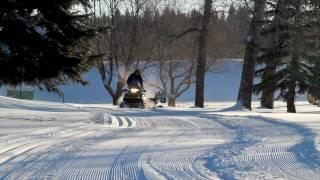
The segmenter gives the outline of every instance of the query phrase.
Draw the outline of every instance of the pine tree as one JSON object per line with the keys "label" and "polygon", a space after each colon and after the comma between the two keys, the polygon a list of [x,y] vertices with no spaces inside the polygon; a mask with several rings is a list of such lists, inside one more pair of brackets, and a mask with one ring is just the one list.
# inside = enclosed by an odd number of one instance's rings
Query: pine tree
{"label": "pine tree", "polygon": [[238,8],[237,13],[237,18],[239,22],[238,23],[239,27],[238,28],[240,32],[241,43],[242,42],[245,37],[248,31],[251,18],[250,12],[250,8],[249,8],[246,6],[242,6]]}
{"label": "pine tree", "polygon": [[83,13],[76,13],[74,9],[75,5],[81,5],[85,8],[89,7],[89,0],[53,0],[49,1],[29,0],[17,0],[13,1],[9,0],[2,0],[0,3],[0,83],[3,85],[17,85],[23,82],[32,85],[36,85],[51,91],[58,91],[57,86],[66,83],[68,79],[81,84],[87,84],[82,78],[81,74],[89,70],[93,64],[91,51],[90,50],[89,41],[94,34],[94,30],[89,27],[89,16]]}
{"label": "pine tree", "polygon": [[[261,33],[264,40],[264,45],[260,49],[262,55],[258,59],[258,63],[266,67],[261,70],[257,70],[257,76],[260,77],[262,82],[264,82],[271,77],[275,76],[277,65],[281,62],[280,59],[287,54],[284,49],[283,43],[288,35],[283,27],[285,27],[284,22],[286,18],[285,14],[286,12],[286,4],[289,2],[286,0],[279,0],[274,5],[275,9],[270,10],[266,12],[266,19],[271,19],[271,21],[266,20],[265,26]],[[276,81],[270,81],[267,86],[261,86],[257,85],[255,88],[255,94],[261,93],[261,106],[266,108],[273,109],[274,105],[276,86]]]}
{"label": "pine tree", "polygon": [[228,11],[228,15],[226,21],[229,25],[230,23],[230,26],[235,26],[237,25],[235,21],[236,21],[237,15],[236,16],[237,11],[234,6],[233,4],[232,4],[229,9]]}
{"label": "pine tree", "polygon": [[[319,97],[320,80],[319,75],[319,63],[318,59],[320,58],[319,47],[320,38],[319,37],[319,7],[299,0],[296,1],[285,1],[285,6],[284,7],[279,15],[282,21],[275,26],[270,28],[269,32],[273,33],[272,38],[276,37],[277,41],[276,45],[274,44],[272,48],[262,52],[270,52],[264,54],[264,60],[269,59],[278,59],[277,61],[273,61],[271,64],[276,67],[276,72],[272,75],[267,76],[262,78],[262,82],[256,86],[259,92],[270,86],[280,91],[278,98],[284,99],[287,103],[287,112],[296,113],[295,104],[295,98],[296,94],[301,94],[308,93]],[[267,73],[269,68],[268,65],[257,72],[258,75],[262,75]],[[279,29],[278,33],[275,29]]]}

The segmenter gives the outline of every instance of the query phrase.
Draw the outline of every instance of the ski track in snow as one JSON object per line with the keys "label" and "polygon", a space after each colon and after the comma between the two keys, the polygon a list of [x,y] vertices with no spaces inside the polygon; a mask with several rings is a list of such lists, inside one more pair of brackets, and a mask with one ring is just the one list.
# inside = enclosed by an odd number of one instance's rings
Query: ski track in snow
{"label": "ski track in snow", "polygon": [[201,159],[206,159],[206,164],[207,168],[215,170],[221,179],[310,179],[320,179],[320,154],[316,149],[314,142],[315,135],[307,128],[290,123],[282,122],[278,120],[267,119],[259,116],[247,117],[221,117],[217,116],[217,121],[223,125],[235,131],[236,135],[235,139],[229,143],[223,144],[216,148],[207,156]]}
{"label": "ski track in snow", "polygon": [[137,110],[110,108],[88,108],[82,107],[76,111],[87,111],[93,115],[89,122],[65,123],[60,126],[53,127],[22,134],[0,134],[0,179],[320,179],[320,155],[315,146],[315,139],[317,134],[304,126],[259,116],[234,116],[221,114],[215,112],[175,110]]}

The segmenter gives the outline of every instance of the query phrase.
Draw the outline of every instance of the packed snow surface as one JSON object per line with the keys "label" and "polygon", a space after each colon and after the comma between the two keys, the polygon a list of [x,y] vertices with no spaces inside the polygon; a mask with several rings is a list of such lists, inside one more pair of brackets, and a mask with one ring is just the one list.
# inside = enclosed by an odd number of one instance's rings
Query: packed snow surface
{"label": "packed snow surface", "polygon": [[0,179],[171,179],[320,179],[320,108],[303,102],[297,104],[298,114],[286,114],[284,103],[277,103],[275,110],[256,108],[251,112],[242,110],[231,103],[208,103],[205,109],[192,108],[190,103],[182,103],[176,108],[148,109],[122,109],[108,105],[92,105],[64,104],[35,101],[25,101],[8,98],[0,97]]}

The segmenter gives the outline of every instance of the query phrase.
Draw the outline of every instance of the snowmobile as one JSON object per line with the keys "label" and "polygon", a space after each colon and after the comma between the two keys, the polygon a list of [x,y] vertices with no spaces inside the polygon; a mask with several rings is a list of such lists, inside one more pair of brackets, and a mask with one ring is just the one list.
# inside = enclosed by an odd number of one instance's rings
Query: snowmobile
{"label": "snowmobile", "polygon": [[163,106],[158,104],[163,103],[165,103],[166,99],[161,96],[158,95],[160,94],[156,94],[154,98],[148,97],[146,97],[146,90],[139,88],[130,88],[128,89],[124,89],[123,92],[125,93],[123,98],[123,102],[120,105],[121,108],[126,108],[124,107],[133,108],[146,108],[146,107],[150,108],[163,107]]}
{"label": "snowmobile", "polygon": [[125,107],[134,108],[145,108],[146,104],[145,100],[146,100],[145,94],[146,90],[137,88],[131,88],[129,89],[122,90],[125,94],[123,98],[123,102],[120,105],[121,108]]}

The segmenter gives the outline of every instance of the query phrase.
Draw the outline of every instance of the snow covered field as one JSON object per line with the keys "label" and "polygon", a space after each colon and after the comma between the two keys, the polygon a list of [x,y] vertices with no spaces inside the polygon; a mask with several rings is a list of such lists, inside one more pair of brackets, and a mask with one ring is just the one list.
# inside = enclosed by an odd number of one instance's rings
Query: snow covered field
{"label": "snow covered field", "polygon": [[[207,73],[206,78],[205,94],[206,100],[213,101],[234,101],[236,100],[239,87],[242,67],[242,62],[239,60],[227,60],[218,67],[216,73]],[[89,86],[84,86],[77,84],[73,84],[71,83],[64,86],[58,88],[63,92],[65,97],[65,101],[69,103],[111,103],[112,101],[111,97],[109,96],[102,83],[101,78],[96,68],[84,75],[84,78],[89,81]],[[34,97],[37,100],[51,101],[62,102],[62,98],[57,95],[53,93],[49,93],[45,91],[40,91],[36,87]],[[193,101],[195,89],[193,84],[189,90],[188,90],[178,98],[178,101]],[[153,69],[149,69],[148,72],[145,72],[144,77],[145,81],[153,79],[154,73]],[[5,96],[7,95],[5,86],[0,87],[0,95]],[[154,90],[145,82],[147,93],[153,94]]]}
{"label": "snow covered field", "polygon": [[297,104],[298,114],[286,114],[284,103],[277,103],[276,109],[272,111],[259,108],[256,102],[253,112],[239,110],[232,108],[233,104],[229,102],[208,103],[206,109],[190,108],[191,104],[183,103],[177,108],[151,109],[121,109],[107,105],[88,105],[64,104],[35,101],[24,101],[0,97],[0,179],[320,179],[320,108],[301,101]]}

